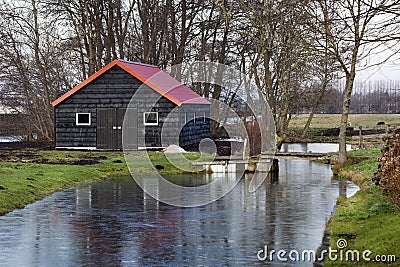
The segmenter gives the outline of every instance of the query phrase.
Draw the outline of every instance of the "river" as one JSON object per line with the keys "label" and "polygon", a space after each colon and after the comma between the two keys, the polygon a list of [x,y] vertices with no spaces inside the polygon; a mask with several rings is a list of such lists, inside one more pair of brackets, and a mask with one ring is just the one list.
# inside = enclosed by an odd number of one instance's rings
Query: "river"
{"label": "river", "polygon": [[[351,196],[359,189],[352,182],[340,182],[334,179],[329,165],[305,160],[281,160],[279,164],[279,177],[267,179],[256,193],[248,193],[249,179],[245,178],[228,194],[212,204],[194,208],[182,208],[166,205],[155,200],[143,193],[130,177],[121,177],[85,184],[56,193],[21,210],[16,210],[0,218],[0,265],[9,266],[170,266],[250,266],[268,264],[268,266],[313,266],[310,261],[283,262],[274,257],[272,262],[260,262],[257,257],[257,252],[267,246],[269,250],[314,250],[320,245],[326,222],[332,211],[339,194]],[[204,182],[207,178],[202,175],[168,177],[171,180],[184,181],[189,179],[191,184]],[[287,149],[297,149],[289,145]]]}

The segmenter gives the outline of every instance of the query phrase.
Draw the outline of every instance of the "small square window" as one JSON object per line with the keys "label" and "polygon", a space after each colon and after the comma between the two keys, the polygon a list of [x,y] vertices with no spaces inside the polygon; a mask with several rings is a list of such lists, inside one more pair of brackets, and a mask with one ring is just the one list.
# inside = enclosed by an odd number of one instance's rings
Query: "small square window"
{"label": "small square window", "polygon": [[143,117],[145,127],[146,126],[157,126],[158,124],[158,112],[144,112]]}
{"label": "small square window", "polygon": [[91,124],[91,113],[76,113],[76,125],[79,126],[90,126]]}

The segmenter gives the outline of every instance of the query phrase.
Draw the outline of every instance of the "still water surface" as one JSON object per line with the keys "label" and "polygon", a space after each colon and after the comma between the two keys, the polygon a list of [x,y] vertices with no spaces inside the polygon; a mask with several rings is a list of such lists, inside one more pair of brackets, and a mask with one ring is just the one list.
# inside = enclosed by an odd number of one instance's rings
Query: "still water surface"
{"label": "still water surface", "polygon": [[[283,143],[281,148],[280,151],[283,152],[305,152],[322,153],[337,152],[339,149],[339,145],[336,143],[290,143],[292,144],[287,143]],[[351,150],[351,145],[347,144],[346,147],[347,151]]]}
{"label": "still water surface", "polygon": [[[245,178],[227,195],[214,203],[202,207],[192,208],[181,208],[162,204],[143,193],[130,177],[112,179],[90,183],[60,192],[28,206],[24,209],[12,212],[0,218],[0,266],[80,266],[84,265],[103,266],[250,266],[266,264],[258,261],[256,252],[266,245],[271,249],[304,250],[316,249],[320,244],[326,221],[332,211],[339,193],[349,196],[355,193],[358,189],[354,184],[333,179],[329,165],[303,160],[281,160],[279,178],[267,180],[255,194],[247,193],[249,180]],[[311,262],[280,262],[276,260],[267,266],[311,266]],[[196,182],[201,184],[205,177],[199,175],[190,177],[190,183]],[[175,177],[182,184],[189,177]]]}

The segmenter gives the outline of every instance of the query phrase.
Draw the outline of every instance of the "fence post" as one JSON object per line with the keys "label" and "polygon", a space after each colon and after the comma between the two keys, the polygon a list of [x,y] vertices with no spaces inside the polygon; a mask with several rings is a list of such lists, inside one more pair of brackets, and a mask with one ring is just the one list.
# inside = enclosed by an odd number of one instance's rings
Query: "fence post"
{"label": "fence post", "polygon": [[244,141],[243,148],[242,159],[245,160],[246,159],[246,155],[247,143],[247,139],[246,137]]}
{"label": "fence post", "polygon": [[391,125],[387,124],[386,125],[385,134],[387,139],[389,135],[389,126]]}
{"label": "fence post", "polygon": [[362,130],[362,126],[359,126],[359,149],[363,149],[364,148],[363,141]]}

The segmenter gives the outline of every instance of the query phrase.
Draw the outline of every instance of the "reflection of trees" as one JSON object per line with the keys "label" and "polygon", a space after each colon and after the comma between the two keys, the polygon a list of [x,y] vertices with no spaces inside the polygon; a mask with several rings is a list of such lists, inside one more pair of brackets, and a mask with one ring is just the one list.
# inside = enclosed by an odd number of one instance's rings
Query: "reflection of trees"
{"label": "reflection of trees", "polygon": [[79,193],[78,190],[76,206],[77,214],[72,218],[70,223],[73,227],[74,245],[79,247],[82,262],[88,262],[109,265],[119,264],[121,261],[121,256],[124,240],[131,235],[127,224],[124,224],[125,216],[129,216],[130,208],[136,205],[143,205],[141,198],[133,198],[131,193],[132,191],[132,182],[120,182],[108,181],[95,183],[92,186],[88,187],[88,191]]}
{"label": "reflection of trees", "polygon": [[76,216],[72,217],[70,222],[73,227],[74,244],[79,247],[82,263],[87,262],[104,265],[119,265],[124,259],[141,262],[145,264],[154,264],[160,261],[176,260],[174,256],[177,235],[180,227],[180,209],[161,204],[153,199],[146,199],[142,191],[135,185],[131,179],[116,181],[107,181],[94,183],[89,192],[82,193],[84,197],[77,195]]}
{"label": "reflection of trees", "polygon": [[209,205],[193,208],[180,208],[162,204],[147,196],[129,179],[105,181],[93,183],[91,187],[79,189],[70,209],[76,214],[72,217],[68,207],[63,218],[72,226],[71,233],[72,245],[76,247],[76,262],[84,264],[89,263],[103,265],[119,265],[124,261],[140,265],[174,264],[193,265],[217,265],[223,263],[249,262],[250,257],[266,244],[272,248],[314,249],[318,244],[324,228],[326,216],[330,214],[337,195],[337,185],[331,185],[329,166],[305,161],[282,161],[279,181],[270,176],[255,194],[248,193],[248,188],[251,177],[247,177],[230,193],[223,198]]}

